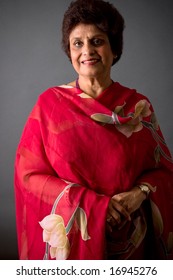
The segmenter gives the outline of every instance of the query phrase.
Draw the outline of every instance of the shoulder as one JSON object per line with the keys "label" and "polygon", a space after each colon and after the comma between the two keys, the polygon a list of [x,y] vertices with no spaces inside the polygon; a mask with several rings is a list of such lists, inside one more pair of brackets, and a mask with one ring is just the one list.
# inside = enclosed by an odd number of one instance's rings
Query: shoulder
{"label": "shoulder", "polygon": [[119,92],[119,99],[123,105],[124,110],[127,114],[133,112],[134,112],[137,110],[149,110],[152,112],[154,111],[153,106],[148,97],[142,93],[139,92],[135,89],[124,86],[118,83],[117,82],[116,88],[117,86],[117,92]]}
{"label": "shoulder", "polygon": [[35,111],[40,112],[41,115],[50,115],[53,109],[54,110],[59,110],[62,105],[62,104],[67,99],[67,95],[68,97],[73,94],[74,89],[72,86],[66,85],[60,85],[58,86],[54,86],[46,89],[46,90],[39,94],[32,111]]}
{"label": "shoulder", "polygon": [[52,96],[56,95],[54,96],[56,96],[58,92],[60,93],[65,91],[73,89],[73,87],[72,86],[68,84],[67,85],[65,84],[61,84],[63,85],[54,86],[47,89],[39,95],[40,98],[44,98]]}
{"label": "shoulder", "polygon": [[55,101],[56,99],[56,101],[60,98],[62,98],[63,94],[68,92],[70,93],[73,89],[73,87],[69,85],[61,84],[63,85],[54,86],[47,89],[38,96],[38,103],[41,104],[45,102],[48,103],[46,102],[50,103]]}
{"label": "shoulder", "polygon": [[125,98],[129,99],[133,99],[135,103],[135,101],[138,101],[144,99],[148,101],[149,103],[149,100],[147,96],[137,90],[138,89],[128,87],[121,84],[117,82],[116,81],[115,85],[118,91],[123,95],[124,95]]}

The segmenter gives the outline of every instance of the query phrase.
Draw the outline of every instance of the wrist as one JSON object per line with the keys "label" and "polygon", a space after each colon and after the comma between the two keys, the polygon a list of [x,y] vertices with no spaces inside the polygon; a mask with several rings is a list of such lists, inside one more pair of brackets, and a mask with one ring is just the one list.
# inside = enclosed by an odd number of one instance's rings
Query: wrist
{"label": "wrist", "polygon": [[145,193],[145,195],[147,199],[150,193],[150,187],[149,189],[148,185],[145,184],[141,184],[137,186],[141,191],[144,195]]}

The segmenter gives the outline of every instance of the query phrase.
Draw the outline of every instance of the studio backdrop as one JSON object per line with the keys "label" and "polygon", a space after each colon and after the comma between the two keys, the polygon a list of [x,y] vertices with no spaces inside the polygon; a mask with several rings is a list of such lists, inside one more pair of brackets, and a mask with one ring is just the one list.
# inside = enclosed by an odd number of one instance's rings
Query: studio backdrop
{"label": "studio backdrop", "polygon": [[[49,87],[66,83],[76,79],[76,75],[68,59],[61,49],[61,24],[64,13],[71,1],[67,0],[0,0],[0,132],[0,238],[1,242],[0,249],[0,259],[18,259],[15,214],[14,183],[14,162],[16,149],[26,120],[39,95]],[[112,69],[112,79],[121,83],[126,86],[133,88],[147,96],[153,105],[163,133],[169,148],[173,153],[173,120],[172,116],[173,96],[173,4],[173,0],[112,0],[111,2],[117,7],[124,17],[126,25],[124,36],[124,51],[121,59]]]}

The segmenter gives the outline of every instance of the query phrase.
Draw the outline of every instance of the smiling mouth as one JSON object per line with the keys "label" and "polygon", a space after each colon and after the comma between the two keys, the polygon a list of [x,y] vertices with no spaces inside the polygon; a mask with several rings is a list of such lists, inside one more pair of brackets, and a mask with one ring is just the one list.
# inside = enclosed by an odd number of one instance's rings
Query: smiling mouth
{"label": "smiling mouth", "polygon": [[87,60],[83,60],[81,63],[85,65],[94,65],[99,62],[100,62],[100,59],[89,59]]}

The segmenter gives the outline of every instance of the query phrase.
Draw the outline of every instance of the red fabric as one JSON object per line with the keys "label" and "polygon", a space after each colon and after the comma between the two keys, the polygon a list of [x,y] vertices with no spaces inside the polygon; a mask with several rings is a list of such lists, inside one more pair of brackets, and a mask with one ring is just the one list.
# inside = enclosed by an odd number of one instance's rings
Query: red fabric
{"label": "red fabric", "polygon": [[[79,89],[65,86],[51,88],[40,95],[26,123],[17,151],[15,165],[15,183],[17,228],[20,259],[44,259],[46,243],[43,239],[43,229],[40,223],[47,216],[54,214],[63,219],[64,225],[60,223],[62,233],[66,227],[68,251],[67,259],[105,259],[105,222],[107,209],[110,197],[117,193],[129,190],[138,183],[144,182],[157,187],[156,191],[151,193],[150,198],[159,209],[163,222],[161,238],[170,251],[173,230],[173,161],[156,121],[152,106],[147,98],[133,90],[124,87],[118,83],[114,83],[99,96],[95,99],[89,98]],[[134,107],[141,101],[142,106]],[[169,251],[168,258],[173,258]],[[70,226],[68,223],[73,216]]]}

